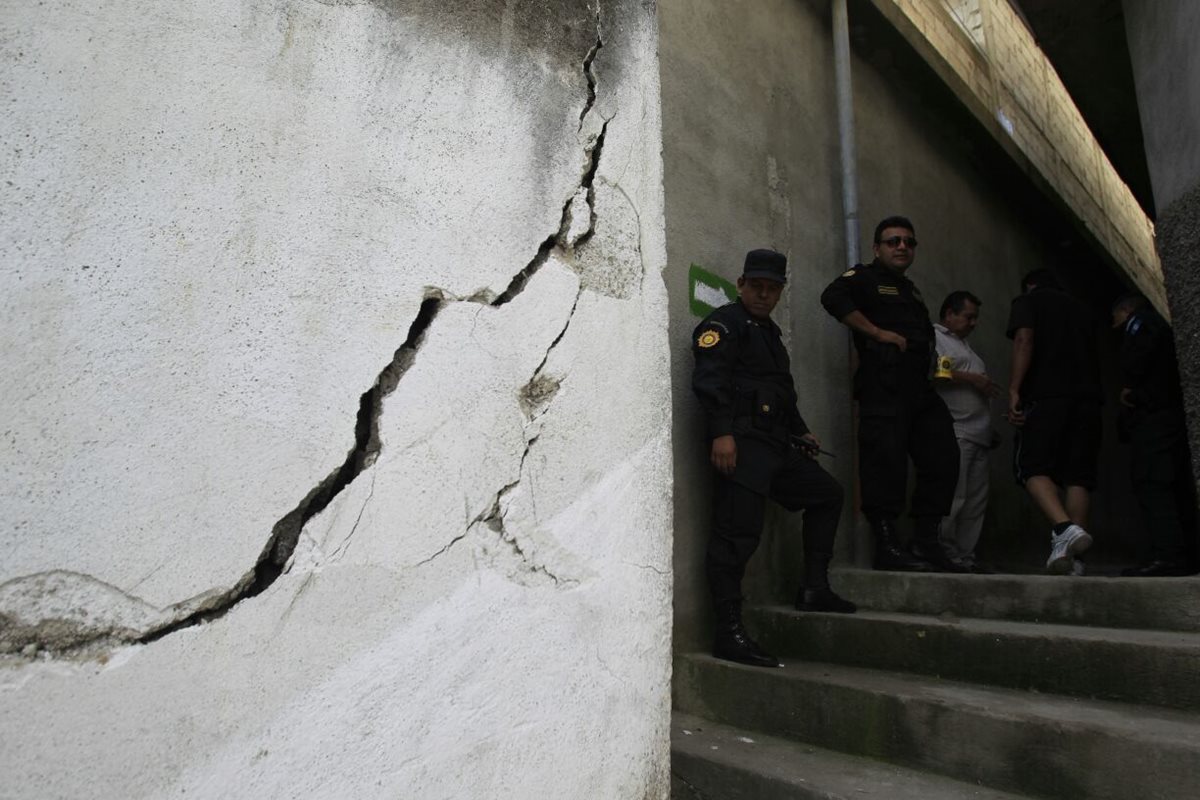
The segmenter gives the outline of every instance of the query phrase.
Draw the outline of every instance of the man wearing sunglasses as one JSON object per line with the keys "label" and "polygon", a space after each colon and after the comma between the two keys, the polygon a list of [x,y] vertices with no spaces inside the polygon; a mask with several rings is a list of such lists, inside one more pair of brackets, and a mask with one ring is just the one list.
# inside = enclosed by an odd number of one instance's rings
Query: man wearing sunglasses
{"label": "man wearing sunglasses", "polygon": [[[932,385],[935,335],[929,312],[918,289],[906,275],[913,262],[917,245],[913,224],[906,217],[894,216],[883,219],[874,229],[873,262],[846,271],[826,288],[820,299],[826,311],[851,329],[859,361],[854,381],[854,395],[859,404],[859,473],[863,514],[870,524],[876,541],[874,568],[883,570],[967,572],[968,568],[945,551],[939,537],[940,522],[951,510],[959,469],[959,452],[950,413]],[[910,512],[915,521],[911,553],[901,548],[896,523],[904,508],[907,485],[907,463],[910,456],[917,471]]]}

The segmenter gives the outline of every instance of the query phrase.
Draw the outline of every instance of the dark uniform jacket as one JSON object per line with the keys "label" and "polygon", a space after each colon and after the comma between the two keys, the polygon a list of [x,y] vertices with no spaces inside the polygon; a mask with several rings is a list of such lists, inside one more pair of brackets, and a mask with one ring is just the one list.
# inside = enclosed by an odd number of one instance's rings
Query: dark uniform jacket
{"label": "dark uniform jacket", "polygon": [[740,302],[734,302],[712,312],[694,331],[692,347],[695,358],[693,388],[704,412],[709,440],[732,433],[738,446],[737,464],[731,480],[766,495],[773,474],[784,461],[790,437],[809,433],[808,427],[799,413],[788,353],[783,345],[779,328],[772,320],[756,321]]}
{"label": "dark uniform jacket", "polygon": [[1122,407],[1120,411],[1122,428],[1128,428],[1150,413],[1164,411],[1182,415],[1182,395],[1178,377],[1173,336],[1168,324],[1154,312],[1141,311],[1129,317],[1124,328],[1120,359],[1122,387],[1130,389],[1129,402],[1133,404],[1133,408]]}
{"label": "dark uniform jacket", "polygon": [[874,261],[867,265],[857,265],[833,281],[821,295],[822,306],[836,319],[840,320],[856,309],[877,327],[895,332],[907,339],[907,350],[903,354],[896,345],[879,343],[856,331],[852,334],[860,362],[855,378],[855,396],[867,412],[874,405],[884,406],[932,391],[931,377],[935,348],[935,334],[928,310],[918,289],[907,277]]}

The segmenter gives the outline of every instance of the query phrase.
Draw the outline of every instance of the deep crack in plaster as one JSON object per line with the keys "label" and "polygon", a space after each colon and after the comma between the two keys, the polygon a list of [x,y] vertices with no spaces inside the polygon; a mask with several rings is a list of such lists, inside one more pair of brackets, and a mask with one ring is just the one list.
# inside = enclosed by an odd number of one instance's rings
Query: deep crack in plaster
{"label": "deep crack in plaster", "polygon": [[[277,521],[254,567],[227,591],[211,591],[182,618],[160,622],[144,630],[63,626],[59,620],[44,619],[30,625],[0,613],[0,652],[28,652],[32,645],[49,654],[68,654],[90,646],[123,643],[151,643],[174,632],[220,618],[240,602],[260,595],[285,571],[299,541],[304,525],[328,506],[336,496],[377,460],[381,448],[379,425],[384,398],[391,394],[414,362],[428,328],[446,303],[467,302],[498,308],[520,295],[529,281],[556,251],[570,260],[593,236],[597,222],[594,184],[611,116],[584,148],[585,167],[577,189],[563,204],[558,229],[542,242],[533,258],[511,280],[499,296],[486,289],[462,299],[436,287],[429,287],[403,343],[372,385],[361,397],[356,420],[355,443],[343,463],[315,487],[290,511]],[[520,483],[519,479],[501,489],[488,512],[421,564],[429,563],[467,536],[479,524],[492,528],[532,574],[544,574],[557,585],[578,583],[552,574],[544,565],[533,563],[519,543],[504,528],[499,502]],[[596,105],[598,81],[592,65],[604,45],[601,30],[601,3],[596,2],[596,39],[582,65],[589,93],[580,115],[579,132]],[[583,191],[589,217],[587,228],[578,237],[571,237],[573,203],[579,191]],[[529,383],[539,380],[548,358],[568,330],[583,289],[579,289],[563,329],[552,342]],[[544,414],[558,387],[555,380],[552,388],[529,414],[531,422]],[[21,637],[22,647],[5,649],[18,625],[30,635]],[[41,573],[11,580],[5,586],[26,584],[56,573]],[[354,528],[335,551],[334,556],[344,555]],[[537,436],[529,438],[521,458],[521,469]],[[54,631],[49,642],[38,631]],[[354,529],[366,507],[364,502]]]}
{"label": "deep crack in plaster", "polygon": [[381,449],[379,426],[383,399],[397,387],[404,374],[413,364],[425,334],[444,302],[438,295],[424,299],[411,325],[406,339],[371,387],[361,396],[356,425],[356,442],[343,464],[309,493],[296,507],[277,522],[260,558],[249,574],[232,590],[220,596],[218,601],[177,621],[143,635],[138,641],[149,643],[178,630],[218,618],[242,601],[260,595],[282,574],[296,547],[301,531],[308,520],[322,512],[336,496],[376,460]]}
{"label": "deep crack in plaster", "polygon": [[[535,258],[514,278],[504,292],[489,304],[494,307],[504,305],[515,297],[555,251],[570,256],[582,249],[593,236],[597,223],[594,182],[599,166],[610,118],[605,119],[595,139],[585,150],[588,163],[579,187],[584,193],[589,220],[586,230],[577,237],[570,237],[577,191],[564,204],[558,232],[543,242]],[[505,527],[502,503],[505,496],[520,484],[526,459],[538,438],[536,434],[528,439],[518,467],[518,479],[497,491],[490,509],[468,523],[466,530],[428,557],[418,562],[416,566],[425,566],[446,553],[481,526],[493,531],[501,542],[506,543],[530,573],[546,575],[556,585],[578,584],[576,579],[558,577],[543,564],[535,563]],[[527,418],[526,428],[546,413],[560,385],[559,381],[542,375],[552,353],[565,336],[571,324],[583,290],[582,285],[578,291],[563,327],[548,347],[545,355],[520,393],[519,402]],[[583,65],[589,88],[588,100],[580,116],[580,127],[595,105],[597,80],[592,68],[595,57],[603,46],[600,24],[600,3],[596,4],[597,39]]]}
{"label": "deep crack in plaster", "polygon": [[593,69],[595,59],[603,45],[601,33],[601,15],[602,9],[599,0],[597,0],[595,18],[597,33],[597,39],[585,58],[583,65],[583,70],[587,80],[588,92],[588,99],[579,116],[579,126],[578,130],[582,131],[584,120],[595,104],[597,94],[596,90],[597,82]]}

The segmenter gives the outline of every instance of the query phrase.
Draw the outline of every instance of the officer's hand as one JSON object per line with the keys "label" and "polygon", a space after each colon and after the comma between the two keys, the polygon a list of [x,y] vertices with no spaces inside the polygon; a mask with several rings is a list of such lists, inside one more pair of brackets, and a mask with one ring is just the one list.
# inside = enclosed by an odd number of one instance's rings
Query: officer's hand
{"label": "officer's hand", "polygon": [[1120,390],[1119,401],[1123,406],[1130,408],[1135,408],[1136,404],[1132,402],[1131,395],[1132,397],[1132,389],[1127,387]]}
{"label": "officer's hand", "polygon": [[1021,408],[1019,392],[1010,390],[1009,395],[1009,407],[1006,416],[1008,422],[1016,427],[1024,426],[1025,421],[1025,415]]}
{"label": "officer's hand", "polygon": [[907,348],[907,339],[904,337],[892,331],[879,328],[876,337],[876,341],[882,344],[892,344],[897,346],[901,352],[906,352]]}
{"label": "officer's hand", "polygon": [[811,432],[799,437],[800,447],[807,456],[814,460],[818,458],[821,445],[820,441],[816,435]]}
{"label": "officer's hand", "polygon": [[736,441],[732,435],[723,435],[713,439],[710,458],[713,465],[720,473],[727,475],[732,474],[736,468],[737,452]]}

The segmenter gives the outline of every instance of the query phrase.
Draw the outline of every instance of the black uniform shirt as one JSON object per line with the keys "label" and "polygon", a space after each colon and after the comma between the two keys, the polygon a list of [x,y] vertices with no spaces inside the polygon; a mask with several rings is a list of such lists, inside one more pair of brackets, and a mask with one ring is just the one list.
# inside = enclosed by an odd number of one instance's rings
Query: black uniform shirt
{"label": "black uniform shirt", "polygon": [[880,343],[857,331],[853,331],[853,339],[860,358],[854,381],[854,397],[862,403],[864,413],[893,408],[894,404],[924,397],[932,390],[931,378],[935,354],[933,326],[920,292],[911,281],[899,272],[874,261],[867,265],[857,265],[833,281],[822,293],[821,301],[826,310],[839,321],[852,311],[860,311],[874,326],[900,334],[908,341],[903,354],[896,345]]}
{"label": "black uniform shirt", "polygon": [[695,361],[693,388],[706,415],[708,438],[731,434],[777,443],[785,443],[790,435],[803,435],[809,431],[797,408],[797,397],[790,368],[790,360],[777,325],[771,320],[757,321],[738,300],[717,309],[695,328],[692,345]]}
{"label": "black uniform shirt", "polygon": [[[910,279],[874,260],[868,265],[857,265],[833,281],[821,294],[821,304],[834,318],[840,320],[853,311],[860,311],[874,326],[895,332],[908,340],[909,350],[927,354],[932,351],[934,333],[928,310],[919,291]],[[854,340],[861,357],[865,356],[872,341],[855,330]]]}
{"label": "black uniform shirt", "polygon": [[1182,407],[1182,398],[1177,372],[1174,343],[1170,328],[1163,319],[1153,312],[1140,311],[1130,316],[1125,325],[1121,351],[1121,382],[1123,387],[1131,389],[1129,400],[1138,410],[1151,411]]}
{"label": "black uniform shirt", "polygon": [[1100,401],[1102,397],[1096,343],[1096,331],[1091,313],[1081,301],[1057,288],[1039,286],[1013,300],[1006,335],[1012,339],[1020,327],[1034,330],[1033,357],[1020,389],[1021,400],[1030,401],[1054,397]]}

